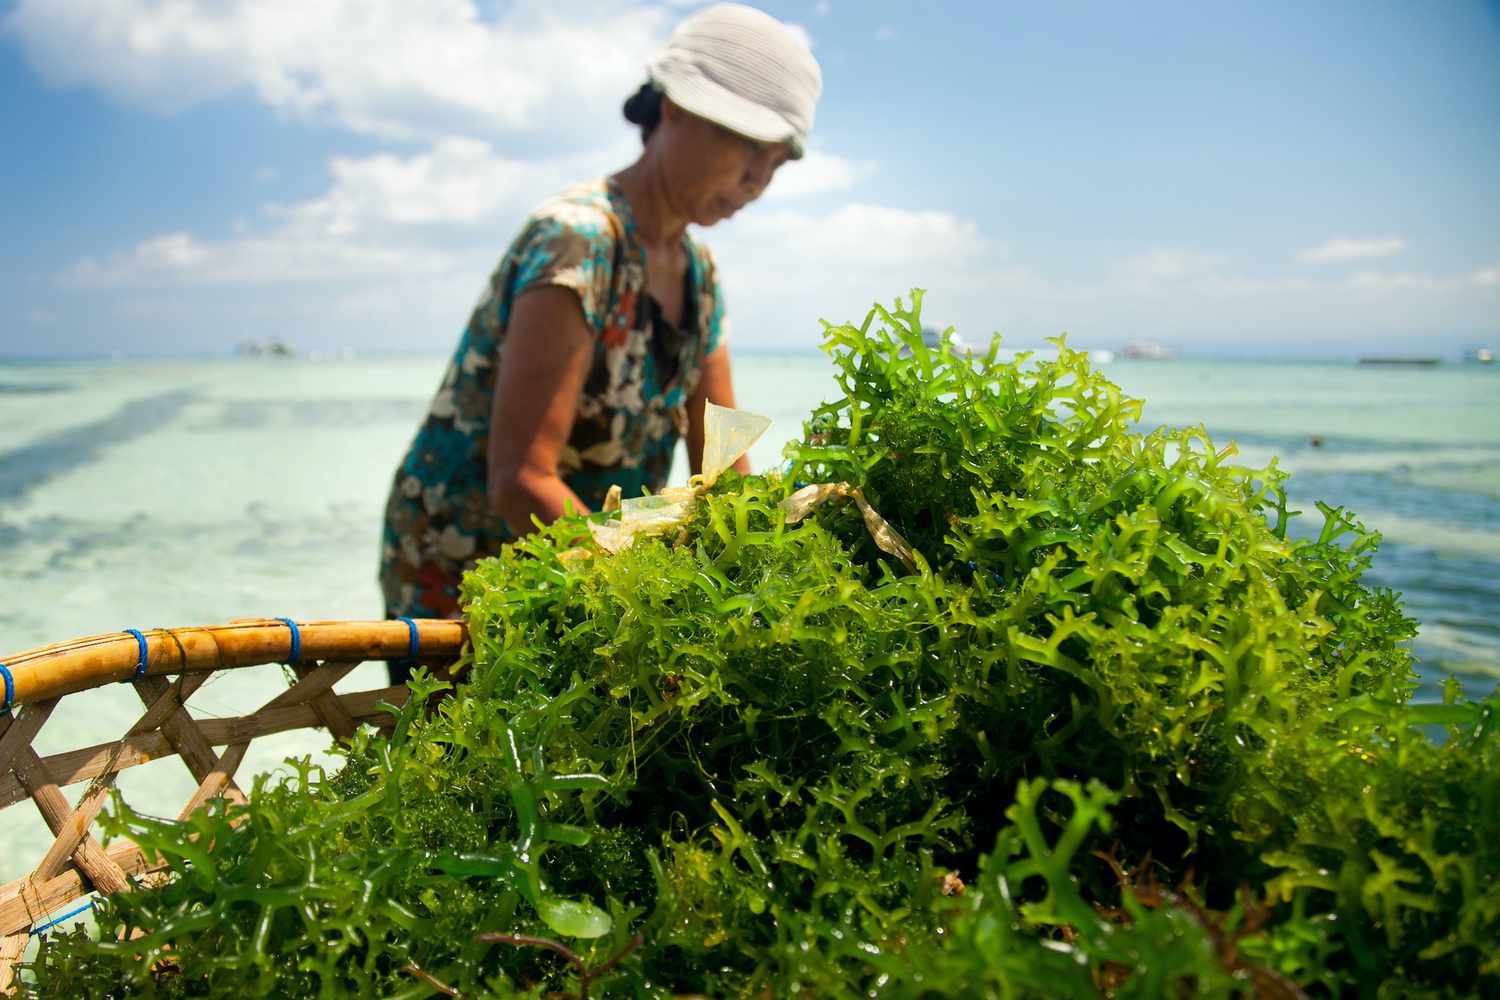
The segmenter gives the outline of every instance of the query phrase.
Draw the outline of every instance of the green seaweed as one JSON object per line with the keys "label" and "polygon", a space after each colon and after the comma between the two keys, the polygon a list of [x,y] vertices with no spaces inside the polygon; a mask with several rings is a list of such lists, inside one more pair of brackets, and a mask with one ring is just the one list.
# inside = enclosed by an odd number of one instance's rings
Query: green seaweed
{"label": "green seaweed", "polygon": [[[1201,429],[1137,431],[1141,408],[1060,340],[1055,356],[1001,360],[998,339],[979,357],[923,343],[919,294],[824,333],[840,394],[811,415],[780,476],[724,476],[697,500],[683,529],[592,556],[586,522],[568,518],[515,543],[463,582],[473,650],[452,688],[421,673],[390,737],[361,731],[332,775],[303,763],[287,779],[257,781],[249,806],[215,805],[181,823],[150,819],[118,803],[104,823],[172,860],[172,878],[102,902],[96,930],[46,938],[22,987],[34,996],[769,996],[919,998],[985,996],[1464,996],[1500,989],[1500,761],[1493,730],[1500,699],[1412,706],[1411,622],[1395,595],[1362,582],[1379,540],[1345,510],[1320,505],[1321,531],[1293,534],[1280,469],[1241,467]],[[844,482],[860,491],[917,552],[911,570],[879,550],[854,505],[832,501],[790,526],[780,504],[802,482]]]}

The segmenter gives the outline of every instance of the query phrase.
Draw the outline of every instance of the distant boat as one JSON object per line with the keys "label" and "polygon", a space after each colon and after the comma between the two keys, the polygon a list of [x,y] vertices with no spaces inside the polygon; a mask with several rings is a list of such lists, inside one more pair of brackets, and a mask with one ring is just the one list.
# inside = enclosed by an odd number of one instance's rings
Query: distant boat
{"label": "distant boat", "polygon": [[1137,341],[1129,344],[1125,347],[1123,353],[1124,357],[1133,360],[1168,361],[1175,360],[1177,355],[1175,351],[1154,341]]}
{"label": "distant boat", "polygon": [[262,340],[247,340],[240,343],[236,346],[236,352],[239,356],[248,357],[271,357],[288,358],[295,357],[295,351],[278,337],[269,337]]}
{"label": "distant boat", "polygon": [[971,349],[956,333],[948,332],[945,338],[943,330],[929,326],[923,326],[922,335],[925,346],[931,350],[937,350],[946,342],[950,347],[954,354],[961,354]]}
{"label": "distant boat", "polygon": [[1496,354],[1492,349],[1485,347],[1480,347],[1472,350],[1466,355],[1466,361],[1479,364],[1494,364],[1496,361]]}
{"label": "distant boat", "polygon": [[1362,365],[1413,366],[1434,366],[1440,364],[1440,359],[1435,357],[1415,356],[1371,356],[1358,358],[1358,363]]}

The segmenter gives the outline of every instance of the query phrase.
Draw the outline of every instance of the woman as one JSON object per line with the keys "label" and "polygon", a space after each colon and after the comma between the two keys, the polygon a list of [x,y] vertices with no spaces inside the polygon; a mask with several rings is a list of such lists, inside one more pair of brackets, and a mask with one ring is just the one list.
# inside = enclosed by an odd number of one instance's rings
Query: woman
{"label": "woman", "polygon": [[724,304],[712,258],[686,227],[714,225],[760,197],[781,163],[801,155],[821,88],[820,69],[799,34],[762,12],[731,3],[702,9],[680,25],[649,66],[649,81],[625,103],[625,118],[641,127],[644,149],[638,161],[613,176],[568,190],[533,212],[498,265],[467,325],[429,413],[398,470],[386,511],[380,575],[388,617],[456,617],[461,573],[540,521],[597,509],[612,484],[628,497],[665,486],[677,440],[685,436],[692,472],[701,469],[704,402],[734,406]]}

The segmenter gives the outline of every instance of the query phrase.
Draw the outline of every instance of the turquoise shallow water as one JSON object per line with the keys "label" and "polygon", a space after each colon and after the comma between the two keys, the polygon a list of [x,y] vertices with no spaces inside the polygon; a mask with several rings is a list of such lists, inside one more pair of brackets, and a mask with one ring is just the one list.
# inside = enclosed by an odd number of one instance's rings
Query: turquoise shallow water
{"label": "turquoise shallow water", "polygon": [[[442,372],[444,357],[320,361],[231,360],[0,365],[0,646],[0,656],[44,643],[120,628],[217,623],[236,617],[363,618],[382,614],[375,573],[378,526],[388,481]],[[1401,592],[1423,628],[1415,646],[1425,680],[1418,697],[1436,699],[1441,678],[1454,673],[1474,696],[1494,690],[1500,669],[1500,371],[1453,366],[1422,370],[1360,368],[1354,365],[1205,362],[1118,362],[1107,369],[1125,389],[1148,400],[1146,423],[1205,424],[1217,439],[1237,441],[1245,464],[1263,465],[1274,453],[1291,472],[1295,504],[1312,512],[1314,499],[1349,506],[1387,539],[1371,576]],[[820,354],[746,355],[736,360],[740,404],[773,417],[773,428],[751,453],[758,469],[779,463],[780,443],[799,432],[801,418],[832,390],[830,366]],[[36,741],[43,754],[117,737],[141,712],[132,690],[113,687],[66,699]],[[282,684],[278,667],[218,675],[189,702],[198,716],[241,714],[268,699]],[[35,811],[23,803],[0,814],[0,880],[22,875],[50,839]],[[174,761],[126,772],[120,784],[138,806],[174,813],[193,790],[190,775]],[[327,740],[319,734],[287,734],[254,743],[240,776],[273,768],[289,753],[321,756]],[[366,666],[340,684],[345,691],[382,684],[383,668]]]}

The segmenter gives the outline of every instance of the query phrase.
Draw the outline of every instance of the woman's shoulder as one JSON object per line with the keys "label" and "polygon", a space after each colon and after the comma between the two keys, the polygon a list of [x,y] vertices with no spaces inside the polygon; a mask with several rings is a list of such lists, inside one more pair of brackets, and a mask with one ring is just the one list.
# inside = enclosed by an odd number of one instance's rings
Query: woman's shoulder
{"label": "woman's shoulder", "polygon": [[[603,181],[581,184],[554,195],[530,212],[501,263],[479,308],[498,331],[508,322],[509,310],[517,295],[529,288],[546,285],[570,289],[578,295],[587,323],[597,332],[602,331],[610,310],[613,285],[612,274],[619,247],[619,224],[613,213]],[[490,316],[487,302],[498,299],[499,308]]]}
{"label": "woman's shoulder", "polygon": [[716,262],[713,254],[708,245],[690,229],[685,234],[685,244],[690,255],[696,272],[704,283],[713,283],[717,278]]}
{"label": "woman's shoulder", "polygon": [[528,216],[522,230],[533,234],[566,233],[590,239],[613,240],[619,229],[619,221],[611,205],[606,184],[602,179],[573,186],[549,198],[534,209]]}

